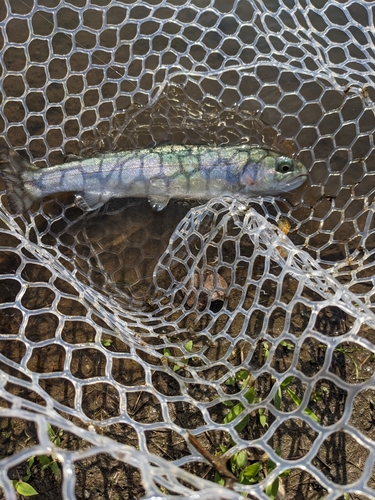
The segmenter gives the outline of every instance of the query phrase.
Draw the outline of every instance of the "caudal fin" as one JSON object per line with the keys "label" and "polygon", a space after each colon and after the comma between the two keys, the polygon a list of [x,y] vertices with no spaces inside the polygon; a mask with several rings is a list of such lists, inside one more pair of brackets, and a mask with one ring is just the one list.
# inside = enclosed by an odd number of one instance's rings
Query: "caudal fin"
{"label": "caudal fin", "polygon": [[5,147],[0,147],[0,172],[5,182],[8,202],[12,211],[20,214],[26,212],[38,198],[32,191],[25,186],[25,173],[26,175],[38,169],[14,151]]}

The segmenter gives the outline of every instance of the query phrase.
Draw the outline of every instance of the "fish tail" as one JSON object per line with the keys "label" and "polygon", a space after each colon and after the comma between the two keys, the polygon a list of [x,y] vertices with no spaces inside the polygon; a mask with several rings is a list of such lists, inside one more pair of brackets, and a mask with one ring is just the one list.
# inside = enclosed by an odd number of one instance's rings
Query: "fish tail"
{"label": "fish tail", "polygon": [[18,153],[6,147],[2,147],[0,150],[0,172],[5,182],[8,201],[11,210],[19,214],[26,212],[39,197],[33,192],[32,187],[25,184],[25,176],[30,177],[28,174],[34,172],[39,169],[20,156]]}

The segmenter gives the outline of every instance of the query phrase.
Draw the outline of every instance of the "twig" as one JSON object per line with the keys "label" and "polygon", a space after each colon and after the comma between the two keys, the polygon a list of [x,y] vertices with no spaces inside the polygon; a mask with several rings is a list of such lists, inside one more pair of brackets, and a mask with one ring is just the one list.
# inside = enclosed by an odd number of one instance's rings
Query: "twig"
{"label": "twig", "polygon": [[227,460],[221,457],[214,456],[202,446],[198,440],[193,435],[188,432],[188,438],[190,442],[203,457],[213,466],[216,471],[225,481],[225,486],[231,488],[234,482],[238,482],[238,478],[234,474],[228,470],[226,463]]}

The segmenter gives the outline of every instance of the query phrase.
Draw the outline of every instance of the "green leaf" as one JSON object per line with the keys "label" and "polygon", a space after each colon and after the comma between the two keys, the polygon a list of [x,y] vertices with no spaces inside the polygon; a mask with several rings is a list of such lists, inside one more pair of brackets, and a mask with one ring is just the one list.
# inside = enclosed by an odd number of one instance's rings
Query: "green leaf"
{"label": "green leaf", "polygon": [[238,372],[233,376],[229,377],[225,383],[227,385],[233,385],[237,382],[243,382],[250,378],[250,375],[248,371],[246,370],[241,370]]}
{"label": "green leaf", "polygon": [[191,352],[193,345],[193,341],[191,340],[187,342],[184,347],[185,347],[185,349],[189,352]]}
{"label": "green leaf", "polygon": [[243,404],[240,402],[233,407],[224,418],[223,422],[224,424],[232,422],[244,409]]}
{"label": "green leaf", "polygon": [[225,453],[228,449],[228,447],[222,444],[219,444],[219,446],[221,453]]}
{"label": "green leaf", "polygon": [[164,348],[163,353],[164,356],[167,357],[171,356],[171,352],[170,349],[166,348]]}
{"label": "green leaf", "polygon": [[290,470],[286,470],[280,474],[279,473],[279,477],[287,477],[289,476],[291,471]]}
{"label": "green leaf", "polygon": [[[286,389],[286,391],[296,405],[299,406],[301,405],[301,401],[303,401],[290,389]],[[315,413],[310,409],[308,407],[304,409],[304,413],[309,416],[315,421],[317,422],[320,420],[319,419]]]}
{"label": "green leaf", "polygon": [[[240,402],[233,407],[224,418],[223,423],[229,423],[233,421],[244,410],[243,404]],[[242,420],[234,427],[236,428],[237,432],[241,432],[246,426],[248,423],[249,419],[249,415],[246,415],[243,420]]]}
{"label": "green leaf", "polygon": [[215,471],[214,481],[218,484],[222,486],[224,486],[225,482],[223,478],[216,472]]}
{"label": "green leaf", "polygon": [[230,386],[235,384],[236,382],[236,378],[237,377],[233,376],[231,377],[226,380],[225,385]]}
{"label": "green leaf", "polygon": [[38,495],[38,492],[29,484],[25,482],[21,481],[20,481],[16,483],[15,488],[18,493],[24,496],[31,496]]}
{"label": "green leaf", "polygon": [[26,473],[24,477],[23,476],[23,481],[27,482],[30,478],[32,473],[31,472],[31,467],[33,466],[35,458],[35,456],[31,456],[27,461]]}
{"label": "green leaf", "polygon": [[262,464],[259,462],[255,462],[254,464],[250,465],[244,469],[243,474],[246,477],[251,478],[256,477],[262,468]]}
{"label": "green leaf", "polygon": [[319,391],[315,391],[317,392],[313,392],[311,397],[314,402],[318,402],[318,401],[322,400],[322,393]]}
{"label": "green leaf", "polygon": [[287,388],[286,391],[287,393],[291,398],[296,405],[299,406],[301,405],[301,401],[302,401],[291,389]]}
{"label": "green leaf", "polygon": [[51,464],[51,469],[53,473],[55,476],[59,476],[60,474],[60,470],[57,462],[55,461],[54,460]]}
{"label": "green leaf", "polygon": [[234,406],[234,403],[232,401],[228,400],[229,401],[223,401],[223,403],[225,406],[232,407]]}
{"label": "green leaf", "polygon": [[175,366],[174,364],[173,369],[174,372],[179,370],[182,368],[180,366],[176,365]]}
{"label": "green leaf", "polygon": [[[244,476],[243,471],[241,471],[241,472],[238,479],[241,484],[250,485],[248,484],[253,484],[259,482],[259,477],[251,478]],[[247,497],[247,494],[246,495]]]}
{"label": "green leaf", "polygon": [[50,441],[58,446],[60,446],[61,442],[60,438],[61,438],[63,434],[63,430],[60,430],[56,433],[53,429],[49,423],[47,426],[47,431]]}
{"label": "green leaf", "polygon": [[105,347],[110,347],[112,344],[112,340],[108,339],[101,339],[101,344]]}
{"label": "green leaf", "polygon": [[249,403],[249,404],[253,404],[255,399],[255,391],[254,387],[250,387],[246,392],[244,395],[244,396]]}
{"label": "green leaf", "polygon": [[281,387],[279,387],[276,392],[273,400],[274,400],[275,409],[280,410],[281,406],[281,399],[282,395],[281,391]]}
{"label": "green leaf", "polygon": [[245,468],[248,462],[247,456],[247,452],[244,450],[241,451],[235,454],[236,459],[236,463],[237,467],[238,468],[242,469]]}
{"label": "green leaf", "polygon": [[48,436],[50,439],[53,438],[54,434],[54,432],[51,425],[48,422],[47,427],[47,432]]}
{"label": "green leaf", "polygon": [[287,388],[291,383],[294,378],[294,376],[290,376],[288,377],[282,382],[281,387],[283,389]]}
{"label": "green leaf", "polygon": [[307,408],[304,409],[304,413],[312,418],[314,421],[319,422],[319,418],[317,416],[312,410],[307,407]]}
{"label": "green leaf", "polygon": [[281,344],[282,347],[284,347],[289,350],[293,350],[295,346],[291,343],[286,341],[282,341]]}
{"label": "green leaf", "polygon": [[269,474],[276,466],[276,465],[273,461],[269,459],[266,463],[266,467]]}
{"label": "green leaf", "polygon": [[249,420],[249,415],[246,415],[244,419],[239,422],[240,423],[236,425],[235,428],[237,432],[241,432],[247,425]]}
{"label": "green leaf", "polygon": [[45,455],[40,455],[38,458],[39,461],[42,466],[44,466],[44,468],[49,465],[50,465],[51,461],[49,457]]}
{"label": "green leaf", "polygon": [[275,500],[276,497],[278,492],[279,486],[279,478],[276,478],[274,482],[270,485],[266,487],[265,491],[271,500]]}
{"label": "green leaf", "polygon": [[265,415],[265,409],[263,408],[261,408],[258,410],[259,414],[259,420],[262,427],[266,427],[268,425],[266,416]]}
{"label": "green leaf", "polygon": [[248,378],[249,376],[249,372],[247,370],[243,369],[236,373],[235,377],[237,381],[242,381]]}

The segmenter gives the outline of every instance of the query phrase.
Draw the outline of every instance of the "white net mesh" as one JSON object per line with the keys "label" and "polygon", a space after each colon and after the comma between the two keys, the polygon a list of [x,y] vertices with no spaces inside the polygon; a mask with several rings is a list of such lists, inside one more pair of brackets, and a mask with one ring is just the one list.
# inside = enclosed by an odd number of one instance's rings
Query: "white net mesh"
{"label": "white net mesh", "polygon": [[197,498],[201,499],[276,498],[298,499],[375,498],[374,449],[375,368],[374,263],[374,42],[374,2],[210,0],[66,0],[6,0],[0,4],[1,79],[0,140],[39,165],[57,165],[69,154],[92,155],[102,151],[140,147],[161,142],[231,144],[247,142],[273,147],[290,154],[294,151],[310,171],[308,183],[285,198],[252,199],[246,207],[235,200],[214,200],[195,209],[173,204],[160,214],[152,213],[146,202],[115,200],[96,213],[84,216],[69,197],[47,200],[26,216],[12,216],[3,191],[0,218],[0,443],[0,483],[6,498],[16,498],[26,484],[33,486],[42,498]]}

